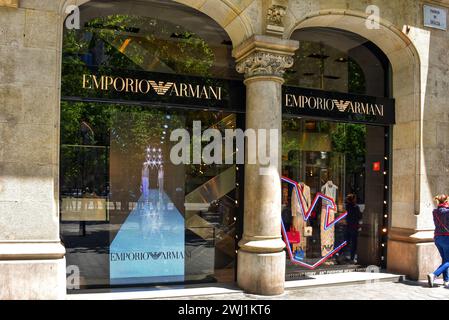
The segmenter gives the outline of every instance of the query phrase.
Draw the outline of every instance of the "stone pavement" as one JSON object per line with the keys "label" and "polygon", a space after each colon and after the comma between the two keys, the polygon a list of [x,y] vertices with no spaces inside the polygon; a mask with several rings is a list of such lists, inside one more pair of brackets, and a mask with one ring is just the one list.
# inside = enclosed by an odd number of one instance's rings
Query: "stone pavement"
{"label": "stone pavement", "polygon": [[442,285],[434,288],[429,288],[426,282],[420,282],[404,281],[402,282],[383,282],[360,284],[330,286],[292,289],[287,290],[284,295],[273,297],[266,297],[237,293],[217,295],[181,297],[166,299],[183,300],[255,300],[259,299],[264,300],[449,300],[449,289],[443,287]]}
{"label": "stone pavement", "polygon": [[79,291],[66,297],[70,300],[192,300],[444,300],[449,300],[449,289],[442,287],[442,279],[435,280],[439,287],[429,288],[426,282],[417,282],[405,280],[403,276],[397,274],[362,272],[347,272],[345,273],[316,275],[300,280],[285,282],[286,290],[283,295],[271,297],[251,295],[246,294],[233,283],[229,284],[209,284],[169,286],[159,286],[147,288],[107,289],[101,290]]}

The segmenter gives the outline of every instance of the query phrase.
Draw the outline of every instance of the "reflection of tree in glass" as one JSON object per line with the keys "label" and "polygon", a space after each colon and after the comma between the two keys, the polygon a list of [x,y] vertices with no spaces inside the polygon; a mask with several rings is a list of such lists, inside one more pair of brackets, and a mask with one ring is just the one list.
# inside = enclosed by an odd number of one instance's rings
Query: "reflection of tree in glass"
{"label": "reflection of tree in glass", "polygon": [[169,138],[169,132],[164,126],[169,123],[170,128],[177,128],[185,126],[178,117],[172,117],[168,118],[165,110],[136,106],[119,105],[99,103],[81,103],[61,101],[61,140],[62,144],[82,144],[82,137],[80,130],[80,125],[84,121],[92,128],[95,138],[92,142],[93,145],[104,146],[109,146],[110,141],[110,130],[114,137],[125,150],[136,146],[145,145],[156,139],[160,141],[163,131],[167,131],[167,138]]}
{"label": "reflection of tree in glass", "polygon": [[[184,125],[179,117],[171,116],[169,120],[164,110],[138,108],[129,108],[124,109],[117,106],[110,111],[111,127],[111,131],[112,138],[124,153],[130,150],[136,151],[140,157],[145,154],[145,148],[149,145],[160,144],[164,130],[166,133],[165,143],[169,143],[170,131],[174,128],[182,128]],[[168,128],[164,128],[167,124]],[[140,148],[142,152],[139,154]]]}
{"label": "reflection of tree in glass", "polygon": [[287,70],[284,77],[287,85],[301,86],[302,87],[319,88],[319,79],[321,62],[317,59],[310,58],[309,55],[314,53],[319,52],[319,44],[314,42],[306,41],[301,41],[301,50],[297,50],[294,56],[294,63],[293,67]]}
{"label": "reflection of tree in glass", "polygon": [[[138,163],[144,160],[145,148],[149,145],[160,143],[165,130],[165,143],[169,143],[170,131],[174,128],[180,128],[184,126],[183,119],[178,116],[169,116],[164,110],[142,107],[96,103],[86,103],[61,101],[61,166],[63,170],[63,187],[88,186],[98,194],[104,193],[108,179],[99,175],[108,175],[109,151],[112,140],[117,151],[134,162]],[[93,130],[88,135],[94,139],[83,140],[83,121]],[[95,172],[104,167],[104,172]],[[169,128],[164,127],[168,124]]]}
{"label": "reflection of tree in glass", "polygon": [[364,74],[362,69],[361,68],[353,59],[349,58],[348,64],[349,74],[349,93],[360,94],[366,94],[366,82]]}
{"label": "reflection of tree in glass", "polygon": [[333,148],[334,151],[346,154],[346,166],[348,174],[360,172],[363,168],[366,151],[366,126],[358,124],[347,124],[337,123],[335,130],[331,135]]}
{"label": "reflection of tree in glass", "polygon": [[[165,21],[161,21],[146,17],[122,15],[113,15],[109,16],[96,18],[87,23],[82,30],[70,30],[65,32],[63,49],[64,55],[64,63],[73,66],[65,71],[78,71],[74,66],[85,65],[95,65],[105,68],[138,69],[142,70],[205,76],[210,76],[210,70],[214,63],[215,58],[212,50],[205,41],[194,33],[181,27]],[[69,76],[69,72],[63,72],[64,76]]]}
{"label": "reflection of tree in glass", "polygon": [[[99,72],[107,74],[110,69],[119,69],[140,70],[210,77],[215,58],[213,51],[206,42],[194,33],[172,23],[147,17],[120,15],[112,15],[91,20],[80,30],[65,30],[63,46],[63,58],[62,81],[63,95],[84,97],[88,94],[95,98],[95,92],[83,90],[81,83],[82,75],[91,73],[89,68],[93,66],[99,67]],[[61,101],[61,138],[64,167],[64,178],[67,185],[80,185],[79,178],[86,167],[95,168],[104,164],[108,166],[108,152],[90,156],[82,156],[84,163],[80,160],[80,150],[76,148],[63,146],[87,144],[109,149],[112,138],[121,152],[126,153],[133,150],[129,157],[135,157],[138,162],[144,154],[144,147],[154,143],[160,143],[162,133],[167,120],[165,111],[148,107],[93,103],[82,103]],[[171,128],[185,128],[184,118],[175,116],[168,121]],[[83,128],[91,128],[92,132],[83,138],[81,126],[83,122],[87,123]],[[166,142],[170,133],[167,129]],[[192,165],[192,169],[197,167]]]}
{"label": "reflection of tree in glass", "polygon": [[80,94],[82,89],[80,83],[81,75],[88,72],[88,69],[85,62],[80,58],[87,52],[89,44],[86,40],[81,38],[78,30],[65,30],[63,45],[62,70],[62,86],[63,90],[70,91],[74,96]]}

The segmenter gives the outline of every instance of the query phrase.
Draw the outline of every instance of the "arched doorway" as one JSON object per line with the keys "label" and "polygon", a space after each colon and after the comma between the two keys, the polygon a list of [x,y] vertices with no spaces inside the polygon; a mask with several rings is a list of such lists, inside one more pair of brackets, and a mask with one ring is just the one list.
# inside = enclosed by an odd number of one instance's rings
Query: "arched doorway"
{"label": "arched doorway", "polygon": [[[283,140],[283,176],[301,183],[299,190],[288,180],[283,184],[284,222],[287,230],[292,229],[300,233],[300,242],[288,245],[287,278],[293,278],[316,272],[319,266],[319,272],[357,270],[369,266],[385,267],[387,243],[386,233],[382,231],[388,227],[388,216],[384,216],[389,207],[390,167],[389,163],[391,127],[394,123],[394,102],[391,98],[391,68],[388,59],[376,45],[361,36],[340,29],[319,27],[299,29],[293,33],[291,38],[300,42],[300,48],[295,55],[295,63],[287,73],[284,103]],[[313,201],[322,194],[330,198],[335,211],[326,212],[327,200]],[[349,198],[355,200],[357,206],[347,204]],[[326,216],[330,225],[326,224]]]}
{"label": "arched doorway", "polygon": [[[419,56],[415,47],[407,36],[411,29],[405,26],[402,32],[398,30],[388,22],[381,20],[378,29],[370,29],[365,27],[366,17],[355,12],[345,13],[331,10],[325,13],[311,13],[292,27],[290,33],[306,28],[334,28],[352,32],[367,39],[377,46],[387,57],[391,64],[393,77],[392,84],[392,96],[395,100],[396,110],[396,121],[391,139],[392,153],[390,160],[392,182],[391,183],[391,199],[386,200],[387,207],[383,215],[389,220],[389,227],[381,230],[388,238],[389,247],[387,263],[389,271],[403,272],[414,277],[418,276],[414,269],[407,268],[406,265],[416,265],[419,247],[416,243],[431,241],[424,234],[412,236],[422,220],[426,217],[416,215],[420,210],[421,202],[426,200],[421,198],[422,191],[425,186],[421,183],[420,166],[422,155],[421,122],[422,116],[421,107],[421,78],[426,75],[421,74]],[[404,255],[408,257],[407,264],[403,259]],[[397,254],[401,251],[405,254]]]}
{"label": "arched doorway", "polygon": [[[206,164],[196,153],[197,134],[209,129],[226,130],[242,126],[244,107],[241,78],[235,71],[234,60],[231,56],[232,43],[226,32],[211,18],[193,9],[175,2],[157,1],[88,1],[80,9],[82,30],[65,30],[63,47],[62,76],[60,169],[60,221],[61,237],[65,245],[67,264],[80,267],[80,288],[146,285],[201,282],[233,282],[235,278],[235,254],[241,191],[239,187],[240,175],[237,166],[226,164]],[[173,163],[171,151],[178,141],[172,139],[178,129],[184,130],[189,139],[188,154],[192,156],[182,163]],[[199,140],[200,150],[208,142]]]}

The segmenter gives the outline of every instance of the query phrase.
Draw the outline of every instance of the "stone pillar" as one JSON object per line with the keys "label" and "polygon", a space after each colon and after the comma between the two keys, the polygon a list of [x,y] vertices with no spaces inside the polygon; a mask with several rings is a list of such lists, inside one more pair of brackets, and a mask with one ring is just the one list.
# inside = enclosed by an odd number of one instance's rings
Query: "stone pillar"
{"label": "stone pillar", "polygon": [[[440,193],[447,193],[449,189],[449,182],[447,175],[449,164],[447,153],[449,145],[447,137],[449,133],[448,127],[447,94],[438,93],[448,90],[436,85],[448,82],[440,76],[448,71],[448,66],[438,58],[446,54],[449,48],[447,42],[441,40],[448,35],[444,33],[437,34],[429,33],[419,22],[413,27],[407,28],[406,33],[411,42],[406,49],[389,54],[393,69],[393,91],[396,102],[396,123],[393,128],[393,162],[391,227],[388,234],[388,254],[387,261],[388,271],[403,274],[414,280],[426,278],[427,273],[432,272],[442,261],[434,242],[434,226],[432,212],[434,207],[433,196]],[[409,48],[413,49],[412,54],[408,52]]]}
{"label": "stone pillar", "polygon": [[[66,275],[65,250],[61,243],[59,235],[58,191],[59,125],[60,52],[62,24],[63,20],[56,10],[60,5],[55,1],[22,1],[19,8],[9,7],[0,7],[0,58],[2,62],[0,66],[0,300],[9,299],[64,299],[66,290],[65,279]],[[11,4],[15,1],[7,1]]]}
{"label": "stone pillar", "polygon": [[[254,36],[234,50],[234,55],[237,60],[237,71],[245,74],[245,84],[247,88],[246,121],[246,129],[253,129],[257,132],[261,129],[266,129],[268,138],[270,129],[277,130],[279,144],[272,147],[277,148],[277,163],[272,163],[268,166],[262,165],[258,156],[255,164],[245,164],[245,181],[244,228],[243,237],[239,243],[237,279],[238,285],[248,293],[267,295],[276,295],[284,293],[285,271],[285,245],[281,236],[281,193],[280,170],[281,162],[282,88],[284,71],[293,65],[293,55],[298,46],[297,41],[283,40],[267,36]],[[260,168],[268,169],[265,174],[261,174]],[[246,145],[246,152],[248,160],[248,145]]]}

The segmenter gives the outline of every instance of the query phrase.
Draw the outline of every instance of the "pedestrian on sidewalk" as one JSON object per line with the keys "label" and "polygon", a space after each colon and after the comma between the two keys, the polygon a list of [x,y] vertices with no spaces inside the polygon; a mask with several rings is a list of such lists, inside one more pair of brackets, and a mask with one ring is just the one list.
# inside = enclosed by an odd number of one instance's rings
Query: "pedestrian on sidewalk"
{"label": "pedestrian on sidewalk", "polygon": [[433,216],[435,227],[435,244],[437,247],[442,258],[442,263],[440,267],[432,273],[427,275],[429,287],[433,287],[435,278],[443,274],[444,284],[445,287],[449,287],[449,195],[439,195],[434,198],[437,203],[437,208],[433,210]]}

